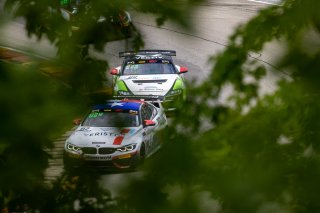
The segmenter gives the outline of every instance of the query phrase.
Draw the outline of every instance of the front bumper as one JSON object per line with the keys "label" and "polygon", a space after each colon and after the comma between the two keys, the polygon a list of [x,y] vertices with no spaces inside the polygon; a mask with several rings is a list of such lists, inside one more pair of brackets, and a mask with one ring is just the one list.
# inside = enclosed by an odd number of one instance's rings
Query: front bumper
{"label": "front bumper", "polygon": [[125,153],[113,156],[107,155],[97,155],[85,156],[76,154],[69,152],[64,151],[63,162],[64,160],[64,165],[66,169],[69,168],[88,167],[97,169],[108,170],[118,170],[129,169],[133,168],[139,164],[140,160],[139,155],[138,157],[137,151],[128,153]]}

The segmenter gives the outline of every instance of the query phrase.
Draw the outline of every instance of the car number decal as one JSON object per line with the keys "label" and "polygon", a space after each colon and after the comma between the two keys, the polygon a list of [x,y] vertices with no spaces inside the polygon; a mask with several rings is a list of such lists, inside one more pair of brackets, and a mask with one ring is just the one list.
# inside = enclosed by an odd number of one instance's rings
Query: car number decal
{"label": "car number decal", "polygon": [[95,112],[91,113],[90,113],[88,117],[90,118],[94,118],[99,117],[103,115],[103,113],[99,112],[101,113]]}

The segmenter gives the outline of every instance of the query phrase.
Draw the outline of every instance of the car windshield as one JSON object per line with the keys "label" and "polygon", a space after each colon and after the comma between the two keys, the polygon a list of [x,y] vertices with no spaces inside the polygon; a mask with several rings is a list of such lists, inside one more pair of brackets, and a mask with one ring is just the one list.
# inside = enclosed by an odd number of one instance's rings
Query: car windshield
{"label": "car windshield", "polygon": [[137,114],[133,114],[126,112],[112,112],[108,111],[110,112],[92,112],[87,116],[82,125],[84,126],[97,127],[135,127],[139,126],[139,121],[138,116]]}
{"label": "car windshield", "polygon": [[129,61],[125,66],[123,70],[123,75],[144,75],[163,74],[175,74],[177,73],[175,68],[173,64],[168,61],[163,62],[161,62],[165,60],[159,60],[154,63],[150,63],[149,61],[155,61],[153,60],[145,60],[141,61]]}

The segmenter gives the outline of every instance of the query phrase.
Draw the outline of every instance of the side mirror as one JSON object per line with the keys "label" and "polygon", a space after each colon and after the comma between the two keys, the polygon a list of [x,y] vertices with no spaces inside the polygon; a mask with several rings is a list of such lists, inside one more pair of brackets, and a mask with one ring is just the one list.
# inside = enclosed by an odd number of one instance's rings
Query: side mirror
{"label": "side mirror", "polygon": [[74,126],[75,125],[80,125],[81,123],[81,119],[79,118],[75,119],[73,121]]}
{"label": "side mirror", "polygon": [[184,73],[188,72],[188,68],[186,67],[180,67],[179,73]]}
{"label": "side mirror", "polygon": [[151,120],[144,120],[144,126],[155,126],[155,122]]}
{"label": "side mirror", "polygon": [[110,72],[111,75],[118,75],[119,73],[117,69],[115,68],[113,68]]}

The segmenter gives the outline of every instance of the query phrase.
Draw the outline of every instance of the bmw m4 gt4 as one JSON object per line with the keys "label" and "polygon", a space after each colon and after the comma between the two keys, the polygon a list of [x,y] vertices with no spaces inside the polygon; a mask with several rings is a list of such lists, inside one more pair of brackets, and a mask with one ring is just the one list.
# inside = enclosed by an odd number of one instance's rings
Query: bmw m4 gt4
{"label": "bmw m4 gt4", "polygon": [[123,169],[134,168],[142,161],[150,156],[158,150],[161,146],[160,130],[164,128],[167,124],[167,120],[162,106],[160,102],[152,102],[133,100],[115,100],[99,105],[95,105],[65,142],[64,153],[64,164],[66,169],[81,166],[86,166],[107,169]]}

